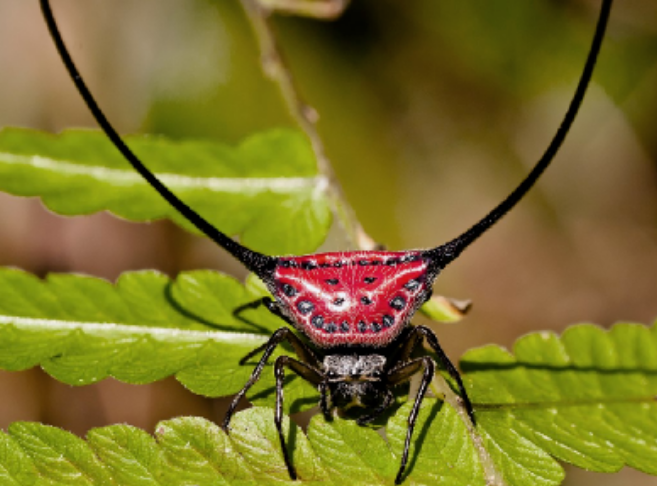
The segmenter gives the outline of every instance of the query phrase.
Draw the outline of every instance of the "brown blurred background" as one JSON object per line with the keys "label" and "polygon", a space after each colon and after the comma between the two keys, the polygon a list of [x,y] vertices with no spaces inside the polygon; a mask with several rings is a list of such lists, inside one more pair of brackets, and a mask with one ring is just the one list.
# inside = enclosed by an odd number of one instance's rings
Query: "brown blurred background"
{"label": "brown blurred background", "polygon": [[[563,115],[579,75],[593,31],[599,2],[591,0],[467,0],[355,0],[342,18],[332,23],[280,17],[275,24],[304,97],[321,113],[319,128],[346,194],[368,232],[393,250],[437,245],[458,234],[482,216],[516,185],[547,145]],[[606,327],[620,320],[651,323],[657,315],[657,4],[654,0],[620,0],[616,3],[597,72],[580,115],[555,163],[524,202],[445,271],[435,288],[439,294],[474,300],[473,310],[463,322],[438,329],[444,346],[455,359],[468,348],[490,343],[509,346],[524,332],[560,329],[577,322],[593,322]],[[252,34],[237,0],[53,0],[53,8],[79,67],[113,123],[123,133],[161,133],[173,138],[207,137],[232,143],[255,131],[292,123],[273,85],[262,77]],[[112,279],[129,269],[157,268],[172,275],[184,269],[215,268],[242,276],[244,270],[205,240],[187,235],[166,221],[140,226],[103,214],[66,220],[44,210],[39,201],[0,195],[0,200],[0,262],[44,275],[50,271],[81,272]],[[59,384],[38,370],[0,374],[0,427],[17,420],[37,420],[55,424],[82,435],[91,427],[124,421],[152,430],[157,421],[186,413],[216,419],[223,402],[192,396],[172,379],[149,386],[130,386],[110,380],[80,389]],[[35,0],[0,0],[0,126],[26,126],[55,132],[68,127],[95,126],[54,52]],[[566,484],[657,485],[657,479],[631,471],[609,476],[571,470]],[[329,242],[324,249],[338,249],[339,243]]]}

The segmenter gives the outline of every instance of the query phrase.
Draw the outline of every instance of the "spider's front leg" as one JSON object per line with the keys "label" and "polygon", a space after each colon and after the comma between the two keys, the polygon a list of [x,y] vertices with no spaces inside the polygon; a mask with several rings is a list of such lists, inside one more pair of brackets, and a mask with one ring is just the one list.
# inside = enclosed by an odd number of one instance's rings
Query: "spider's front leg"
{"label": "spider's front leg", "polygon": [[[289,329],[284,327],[277,330],[266,343],[250,352],[245,357],[240,360],[240,365],[250,358],[263,351],[263,353],[258,363],[254,369],[249,379],[242,389],[238,392],[227,410],[222,426],[225,431],[229,430],[230,421],[239,403],[249,390],[258,380],[268,360],[278,345],[284,341],[289,342],[297,355],[300,359],[314,369],[320,369],[320,364],[312,350]],[[270,299],[266,298],[258,302],[265,304],[270,311],[274,312],[275,304]]]}
{"label": "spider's front leg", "polygon": [[320,409],[326,421],[328,422],[332,421],[333,418],[331,414],[331,405],[329,401],[329,393],[328,384],[325,378],[318,386],[318,390],[320,394]]}
{"label": "spider's front leg", "polygon": [[399,365],[390,370],[388,374],[388,382],[393,386],[404,382],[408,380],[423,367],[424,369],[422,379],[413,407],[407,421],[407,432],[399,470],[395,480],[395,484],[400,485],[407,465],[410,444],[421,403],[426,393],[427,389],[435,374],[435,364],[432,358],[424,356]]}
{"label": "spider's front leg", "polygon": [[399,361],[403,362],[409,359],[417,345],[425,338],[430,346],[437,355],[442,368],[447,371],[457,384],[462,401],[468,415],[473,425],[476,426],[476,421],[472,404],[463,384],[460,374],[440,345],[436,334],[429,328],[422,325],[412,327],[402,347]]}
{"label": "spider's front leg", "polygon": [[292,480],[296,480],[297,476],[288,453],[285,440],[282,429],[283,409],[283,392],[284,368],[287,367],[301,377],[312,384],[319,387],[325,382],[325,377],[319,370],[303,362],[299,361],[287,356],[280,356],[275,360],[276,394],[275,422],[284,459],[289,475]]}

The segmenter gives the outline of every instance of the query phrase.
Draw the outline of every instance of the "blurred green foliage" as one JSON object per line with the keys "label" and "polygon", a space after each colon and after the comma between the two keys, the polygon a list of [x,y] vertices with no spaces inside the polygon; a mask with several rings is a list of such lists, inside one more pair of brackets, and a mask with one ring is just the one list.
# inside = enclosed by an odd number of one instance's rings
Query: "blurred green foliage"
{"label": "blurred green foliage", "polygon": [[[592,34],[598,7],[597,2],[500,1],[474,0],[466,2],[423,0],[400,2],[390,0],[354,0],[343,16],[334,22],[284,17],[276,18],[282,46],[302,93],[320,113],[320,129],[343,185],[366,225],[378,239],[394,247],[411,245],[400,233],[397,207],[399,194],[405,191],[400,174],[421,180],[425,164],[453,164],[449,159],[434,161],[408,156],[432,140],[442,141],[441,132],[453,135],[444,148],[473,141],[493,143],[498,152],[493,158],[508,159],[513,136],[512,124],[518,123],[522,109],[536,97],[553,90],[572,91],[579,76]],[[206,90],[194,91],[194,78],[208,75],[186,65],[184,56],[175,57],[180,83],[153,101],[146,130],[178,137],[212,137],[232,141],[267,127],[292,124],[275,87],[261,73],[257,47],[238,2],[201,0],[189,3],[197,18],[212,18],[220,27],[221,41],[193,44],[198,49],[191,58],[218,59],[220,81]],[[655,94],[639,107],[623,105],[654,75],[657,41],[654,29],[641,18],[640,6],[649,2],[636,2],[631,6],[617,2],[594,81],[622,108],[626,108],[645,144],[656,150],[651,132],[640,126],[657,107]],[[431,116],[415,113],[419,107],[433,110]],[[543,147],[537,146],[532,157],[537,159]],[[565,112],[565,102],[554,111]],[[155,78],[154,85],[170,82]]]}

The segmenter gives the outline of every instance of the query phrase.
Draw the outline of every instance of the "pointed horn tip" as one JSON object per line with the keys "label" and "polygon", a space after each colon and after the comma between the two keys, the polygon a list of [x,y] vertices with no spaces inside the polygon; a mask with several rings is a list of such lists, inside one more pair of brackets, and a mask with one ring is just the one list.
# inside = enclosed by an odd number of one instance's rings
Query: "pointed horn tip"
{"label": "pointed horn tip", "polygon": [[434,267],[442,268],[455,259],[460,253],[460,251],[456,251],[454,241],[451,241],[445,244],[423,251],[423,257],[429,260]]}
{"label": "pointed horn tip", "polygon": [[252,251],[239,260],[247,267],[245,268],[254,273],[259,277],[263,279],[271,278],[280,259],[277,257],[270,256]]}

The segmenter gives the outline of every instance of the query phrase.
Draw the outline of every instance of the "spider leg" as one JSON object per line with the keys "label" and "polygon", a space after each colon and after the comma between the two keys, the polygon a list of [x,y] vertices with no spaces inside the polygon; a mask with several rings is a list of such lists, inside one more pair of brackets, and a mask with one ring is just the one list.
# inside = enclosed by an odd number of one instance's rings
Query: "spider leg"
{"label": "spider leg", "polygon": [[460,374],[440,346],[437,336],[429,327],[419,325],[415,327],[416,332],[421,333],[426,339],[431,348],[435,351],[443,367],[456,382],[467,413],[473,425],[476,425],[476,421],[473,408],[462,381]]}
{"label": "spider leg", "polygon": [[318,385],[318,389],[320,394],[320,408],[324,417],[326,421],[332,421],[332,417],[330,413],[331,407],[329,401],[329,396],[327,382],[323,381]]}
{"label": "spider leg", "polygon": [[276,394],[275,425],[277,429],[284,460],[291,480],[296,480],[297,476],[288,453],[282,429],[283,407],[283,394],[284,368],[287,367],[304,379],[317,386],[321,386],[324,381],[324,378],[321,372],[305,363],[286,356],[280,356],[275,360]]}
{"label": "spider leg", "polygon": [[417,328],[421,326],[411,326],[408,333],[404,339],[403,338],[403,343],[400,349],[400,353],[396,360],[400,363],[405,363],[412,359],[411,358],[413,352],[421,341],[422,337],[420,333],[417,332]]}
{"label": "spider leg", "polygon": [[388,373],[388,380],[393,385],[406,381],[423,367],[424,369],[422,380],[407,422],[407,431],[403,453],[399,470],[395,480],[395,484],[401,484],[404,473],[407,463],[411,440],[421,403],[426,393],[427,389],[435,374],[435,363],[431,357],[424,357],[415,359],[394,368]]}
{"label": "spider leg", "polygon": [[224,430],[228,431],[230,421],[240,401],[259,378],[269,358],[279,344],[286,340],[291,344],[296,354],[303,361],[308,363],[310,367],[319,368],[319,362],[310,348],[305,344],[288,328],[278,328],[266,343],[247,355],[240,363],[264,349],[264,352],[246,384],[236,395],[229,407],[222,424]]}
{"label": "spider leg", "polygon": [[269,297],[263,297],[258,299],[244,304],[238,307],[233,310],[233,315],[237,317],[244,311],[251,309],[256,309],[263,305],[267,305],[268,302],[272,302],[272,299]]}
{"label": "spider leg", "polygon": [[240,314],[244,311],[252,309],[256,309],[264,305],[270,312],[288,322],[288,319],[281,313],[279,308],[275,301],[269,296],[266,296],[251,302],[249,302],[238,307],[233,311],[233,315],[241,320]]}
{"label": "spider leg", "polygon": [[425,338],[430,346],[438,356],[441,365],[457,383],[460,395],[467,413],[473,425],[476,425],[476,421],[473,408],[471,402],[463,384],[460,374],[441,347],[435,333],[429,328],[422,325],[412,327],[402,348],[400,356],[400,361],[408,360],[416,346],[420,343],[421,339]]}
{"label": "spider leg", "polygon": [[[255,309],[263,305],[272,313],[289,324],[291,324],[288,318],[281,313],[277,304],[269,297],[263,297],[263,298],[244,304],[238,307],[233,311],[233,315],[239,319],[249,323],[239,315],[246,310]],[[290,334],[287,339],[293,347],[296,354],[304,361],[311,363],[313,366],[318,367],[319,363],[313,352],[300,340],[294,334]],[[243,365],[251,358],[257,355],[263,351],[269,346],[271,340],[251,351],[241,359],[238,364]]]}
{"label": "spider leg", "polygon": [[[236,318],[245,323],[258,328],[263,331],[268,332],[267,329],[241,315],[246,311],[256,309],[264,305],[270,312],[288,322],[288,321],[280,312],[277,305],[270,297],[266,296],[250,302],[248,302],[234,309],[232,315]],[[244,361],[261,351],[266,346],[264,345],[250,353],[247,357],[243,358]]]}

